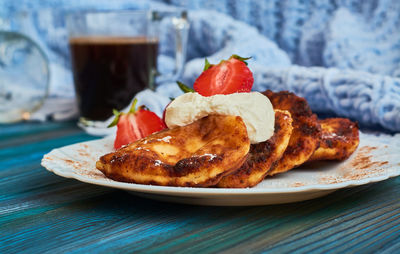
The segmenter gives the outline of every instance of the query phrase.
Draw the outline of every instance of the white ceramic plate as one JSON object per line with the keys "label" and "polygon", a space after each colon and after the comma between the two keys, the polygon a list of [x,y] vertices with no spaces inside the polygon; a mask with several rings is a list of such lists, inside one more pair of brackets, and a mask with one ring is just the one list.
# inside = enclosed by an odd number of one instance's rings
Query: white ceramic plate
{"label": "white ceramic plate", "polygon": [[160,200],[191,204],[225,206],[237,206],[260,205],[287,203],[312,199],[328,194],[338,189],[376,182],[400,175],[400,134],[393,136],[383,135],[377,136],[360,133],[360,145],[354,154],[344,162],[317,162],[298,168],[277,176],[266,179],[254,188],[236,189],[179,187],[170,187],[146,185],[118,182],[107,178],[95,168],[95,163],[100,156],[112,151],[113,137],[108,137],[103,139],[71,145],[55,149],[43,157],[42,164],[46,169],[58,175],[68,178],[74,178],[83,182],[126,190],[136,195]]}

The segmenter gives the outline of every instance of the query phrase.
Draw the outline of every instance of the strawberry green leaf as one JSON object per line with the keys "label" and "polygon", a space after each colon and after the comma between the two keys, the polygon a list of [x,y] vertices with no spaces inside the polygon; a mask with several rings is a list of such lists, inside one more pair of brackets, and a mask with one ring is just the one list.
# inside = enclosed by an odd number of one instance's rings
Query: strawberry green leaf
{"label": "strawberry green leaf", "polygon": [[229,58],[234,58],[243,62],[247,65],[249,64],[247,62],[245,62],[253,57],[241,57],[235,54],[233,55]]}
{"label": "strawberry green leaf", "polygon": [[191,92],[195,92],[193,89],[187,86],[181,82],[180,81],[176,81],[176,82],[181,90],[185,93]]}
{"label": "strawberry green leaf", "polygon": [[113,109],[113,115],[116,116],[120,114],[121,112],[120,113],[117,109]]}
{"label": "strawberry green leaf", "polygon": [[209,63],[208,59],[206,57],[205,60],[205,65],[203,71],[205,71],[212,67],[213,65]]}
{"label": "strawberry green leaf", "polygon": [[133,102],[129,111],[129,113],[135,113],[136,111],[136,105],[138,100],[137,99],[136,97],[133,101]]}
{"label": "strawberry green leaf", "polygon": [[[113,108],[113,113],[115,116],[115,117],[111,123],[107,126],[109,128],[114,126],[117,125],[120,117],[123,113],[124,112],[119,112],[118,110],[114,109]],[[136,97],[133,101],[132,105],[128,113],[136,113],[136,108],[137,100]]]}
{"label": "strawberry green leaf", "polygon": [[115,109],[113,109],[113,113],[115,116],[115,118],[113,120],[107,127],[108,128],[112,127],[118,124],[119,119],[122,113]]}

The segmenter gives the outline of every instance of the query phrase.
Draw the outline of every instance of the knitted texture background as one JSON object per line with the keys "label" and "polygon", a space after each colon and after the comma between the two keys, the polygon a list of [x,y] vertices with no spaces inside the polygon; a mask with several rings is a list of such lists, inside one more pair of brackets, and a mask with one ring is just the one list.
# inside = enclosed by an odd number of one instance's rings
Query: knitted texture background
{"label": "knitted texture background", "polygon": [[312,0],[308,1],[300,0],[274,0],[262,1],[224,0],[220,1],[204,0],[161,0],[158,2],[164,2],[194,10],[199,9],[215,10],[229,15],[255,27],[265,36],[278,44],[290,57],[293,63],[308,66],[321,66],[356,69],[381,74],[400,76],[400,1],[392,0],[368,0],[364,1],[354,0]]}
{"label": "knitted texture background", "polygon": [[[255,77],[254,90],[289,90],[307,98],[315,112],[327,112],[357,120],[364,126],[374,126],[379,125],[391,131],[400,132],[400,1],[392,0],[368,0],[364,1],[340,0],[271,0],[267,1],[247,0],[170,0],[136,1],[122,0],[112,1],[98,0],[77,1],[57,0],[33,1],[0,1],[0,29],[15,28],[7,20],[16,20],[16,14],[23,10],[30,10],[29,35],[44,49],[50,60],[52,75],[50,92],[52,96],[74,97],[68,54],[64,15],[70,11],[93,9],[172,9],[183,7],[189,10],[190,27],[186,65],[182,80],[190,85],[202,70],[205,56],[213,63],[234,54],[254,57],[248,62]],[[164,71],[171,68],[172,59],[170,53],[174,45],[160,45],[159,69]],[[173,83],[158,84],[156,91],[157,96],[174,97],[181,93]],[[152,93],[141,93],[142,101],[151,101]],[[160,100],[158,105],[152,106],[160,110],[168,100]]]}
{"label": "knitted texture background", "polygon": [[292,67],[280,69],[274,69],[266,68],[264,72],[256,73],[257,84],[254,88],[260,91],[270,89],[275,91],[286,90],[290,90],[307,99],[313,111],[323,113],[329,113],[334,112],[339,115],[357,120],[361,124],[370,126],[378,124],[392,131],[399,131],[400,121],[399,113],[400,111],[400,79],[387,76],[375,75],[366,72],[349,70],[340,70],[333,68],[308,67],[292,66]]}

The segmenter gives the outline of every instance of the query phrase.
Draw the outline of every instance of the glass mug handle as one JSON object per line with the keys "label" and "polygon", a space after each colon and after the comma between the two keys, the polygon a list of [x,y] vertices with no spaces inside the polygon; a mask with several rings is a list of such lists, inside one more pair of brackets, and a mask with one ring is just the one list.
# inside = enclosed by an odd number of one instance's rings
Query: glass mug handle
{"label": "glass mug handle", "polygon": [[[171,81],[169,82],[174,82],[181,77],[186,59],[187,42],[188,38],[189,24],[186,11],[181,11],[176,15],[172,15],[171,20],[174,33],[175,41],[175,64],[174,69],[172,73],[159,75],[155,78],[157,83],[161,83]],[[163,14],[162,12],[152,11],[152,21],[158,21],[162,18]]]}

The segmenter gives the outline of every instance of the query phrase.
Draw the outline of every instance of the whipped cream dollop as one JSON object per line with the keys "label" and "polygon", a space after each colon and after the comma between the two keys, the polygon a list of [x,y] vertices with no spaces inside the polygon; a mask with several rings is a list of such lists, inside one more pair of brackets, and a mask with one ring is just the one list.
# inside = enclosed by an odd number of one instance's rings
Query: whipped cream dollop
{"label": "whipped cream dollop", "polygon": [[217,95],[205,97],[197,93],[187,93],[178,97],[170,103],[166,109],[165,116],[165,122],[168,128],[173,128],[179,126],[185,126],[199,119],[211,114],[218,115],[229,115],[240,116],[245,123],[250,141],[253,144],[268,140],[274,133],[275,114],[271,103],[267,97],[258,92],[252,92],[248,93],[237,93],[226,95]]}

